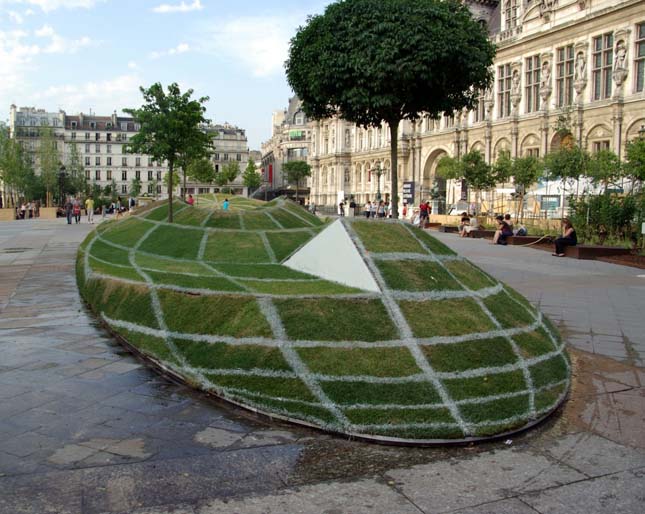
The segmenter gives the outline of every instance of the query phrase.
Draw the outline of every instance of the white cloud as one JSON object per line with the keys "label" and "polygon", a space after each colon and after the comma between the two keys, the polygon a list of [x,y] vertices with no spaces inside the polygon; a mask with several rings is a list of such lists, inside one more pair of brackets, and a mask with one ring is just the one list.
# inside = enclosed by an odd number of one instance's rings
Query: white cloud
{"label": "white cloud", "polygon": [[[239,62],[250,69],[251,73],[257,77],[264,77],[284,72],[283,65],[288,56],[289,39],[295,34],[296,28],[304,22],[305,15],[301,16],[256,16],[242,17],[216,23],[207,28],[200,38],[203,43],[202,50],[206,52],[225,57],[231,60]],[[271,26],[271,30],[266,29]]]}
{"label": "white cloud", "polygon": [[182,0],[179,4],[162,4],[152,8],[153,12],[162,14],[180,12],[186,12],[202,10],[203,6],[200,0],[194,0],[192,4],[188,4]]}
{"label": "white cloud", "polygon": [[53,11],[62,8],[72,9],[77,8],[91,8],[99,1],[104,1],[102,0],[0,0],[0,6],[12,4],[22,4],[39,7],[42,11],[47,12]]}
{"label": "white cloud", "polygon": [[75,83],[49,87],[43,91],[30,96],[32,104],[42,106],[51,109],[60,107],[65,109],[68,114],[73,114],[79,112],[88,112],[90,108],[97,113],[107,115],[115,111],[120,112],[123,108],[136,107],[142,104],[143,99],[139,90],[141,79],[137,74],[127,74],[108,80],[97,82]]}
{"label": "white cloud", "polygon": [[84,36],[76,40],[71,40],[63,37],[56,33],[52,27],[48,25],[44,25],[39,29],[35,30],[34,35],[41,38],[50,38],[50,43],[40,49],[44,53],[68,54],[77,52],[81,48],[93,44],[89,37]]}
{"label": "white cloud", "polygon": [[19,13],[15,11],[8,11],[8,13],[7,13],[9,17],[14,23],[18,24],[22,24],[24,20],[23,16]]}
{"label": "white cloud", "polygon": [[171,56],[180,54],[188,52],[190,50],[190,46],[186,43],[180,43],[177,47],[162,51],[154,51],[149,54],[150,58],[157,59],[166,56]]}
{"label": "white cloud", "polygon": [[138,65],[137,64],[135,61],[130,61],[127,63],[127,67],[132,70],[138,69]]}
{"label": "white cloud", "polygon": [[47,25],[45,25],[39,29],[35,30],[34,34],[38,37],[50,37],[54,35],[54,31],[52,27]]}

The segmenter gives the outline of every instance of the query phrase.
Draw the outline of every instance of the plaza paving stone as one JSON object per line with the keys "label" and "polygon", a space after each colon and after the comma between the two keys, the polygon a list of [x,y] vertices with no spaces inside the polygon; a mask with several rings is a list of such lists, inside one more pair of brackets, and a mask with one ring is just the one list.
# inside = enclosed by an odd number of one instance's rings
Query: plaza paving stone
{"label": "plaza paving stone", "polygon": [[74,271],[75,249],[92,227],[85,224],[68,226],[63,220],[0,223],[0,512],[93,514],[230,513],[433,513],[437,512],[488,513],[641,513],[645,511],[645,321],[645,279],[638,277],[641,271],[605,263],[552,258],[548,253],[532,249],[488,246],[485,241],[438,235],[449,245],[532,300],[560,326],[572,351],[574,381],[570,398],[559,415],[507,444],[502,441],[461,448],[396,448],[356,442],[263,419],[167,381],[125,352],[83,307],[76,289]]}

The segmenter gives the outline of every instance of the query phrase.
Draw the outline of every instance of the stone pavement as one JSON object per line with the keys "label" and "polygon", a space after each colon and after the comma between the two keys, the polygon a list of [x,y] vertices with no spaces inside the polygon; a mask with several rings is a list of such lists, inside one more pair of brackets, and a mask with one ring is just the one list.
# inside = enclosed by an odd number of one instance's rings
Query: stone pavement
{"label": "stone pavement", "polygon": [[74,275],[75,248],[91,228],[85,224],[68,226],[62,221],[0,222],[0,513],[146,513],[324,513],[328,514],[393,513],[641,513],[645,511],[645,369],[644,280],[638,270],[601,263],[556,259],[538,250],[486,246],[485,242],[441,235],[446,242],[532,299],[563,328],[571,344],[575,373],[572,395],[562,412],[536,429],[511,440],[459,448],[398,448],[355,442],[262,419],[166,381],[122,350],[85,310],[76,291]]}

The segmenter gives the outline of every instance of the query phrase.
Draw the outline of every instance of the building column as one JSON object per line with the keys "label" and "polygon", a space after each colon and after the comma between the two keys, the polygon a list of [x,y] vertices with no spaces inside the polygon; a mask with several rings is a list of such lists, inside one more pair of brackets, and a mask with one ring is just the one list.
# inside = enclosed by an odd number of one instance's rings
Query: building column
{"label": "building column", "polygon": [[616,102],[612,104],[612,117],[613,139],[613,149],[620,160],[622,157],[622,138],[623,116],[623,108],[624,106],[622,97],[618,97]]}

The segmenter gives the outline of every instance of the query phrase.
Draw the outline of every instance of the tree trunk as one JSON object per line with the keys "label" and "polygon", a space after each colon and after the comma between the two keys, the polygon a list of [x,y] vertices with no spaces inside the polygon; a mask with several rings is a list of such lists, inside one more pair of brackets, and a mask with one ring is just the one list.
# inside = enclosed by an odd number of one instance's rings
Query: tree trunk
{"label": "tree trunk", "polygon": [[168,191],[168,200],[169,204],[168,215],[168,222],[171,223],[173,222],[173,204],[172,200],[173,182],[173,177],[174,165],[173,161],[169,161],[169,168]]}
{"label": "tree trunk", "polygon": [[186,181],[187,183],[186,171],[185,167],[186,166],[182,167],[183,179],[183,184],[182,199],[185,203],[186,199]]}
{"label": "tree trunk", "polygon": [[299,179],[297,179],[296,182],[296,190],[295,199],[297,203],[298,201],[298,195],[299,183]]}
{"label": "tree trunk", "polygon": [[398,219],[398,156],[397,152],[398,140],[398,127],[400,119],[388,121],[391,137],[390,147],[391,157],[391,195],[392,217],[394,219]]}

